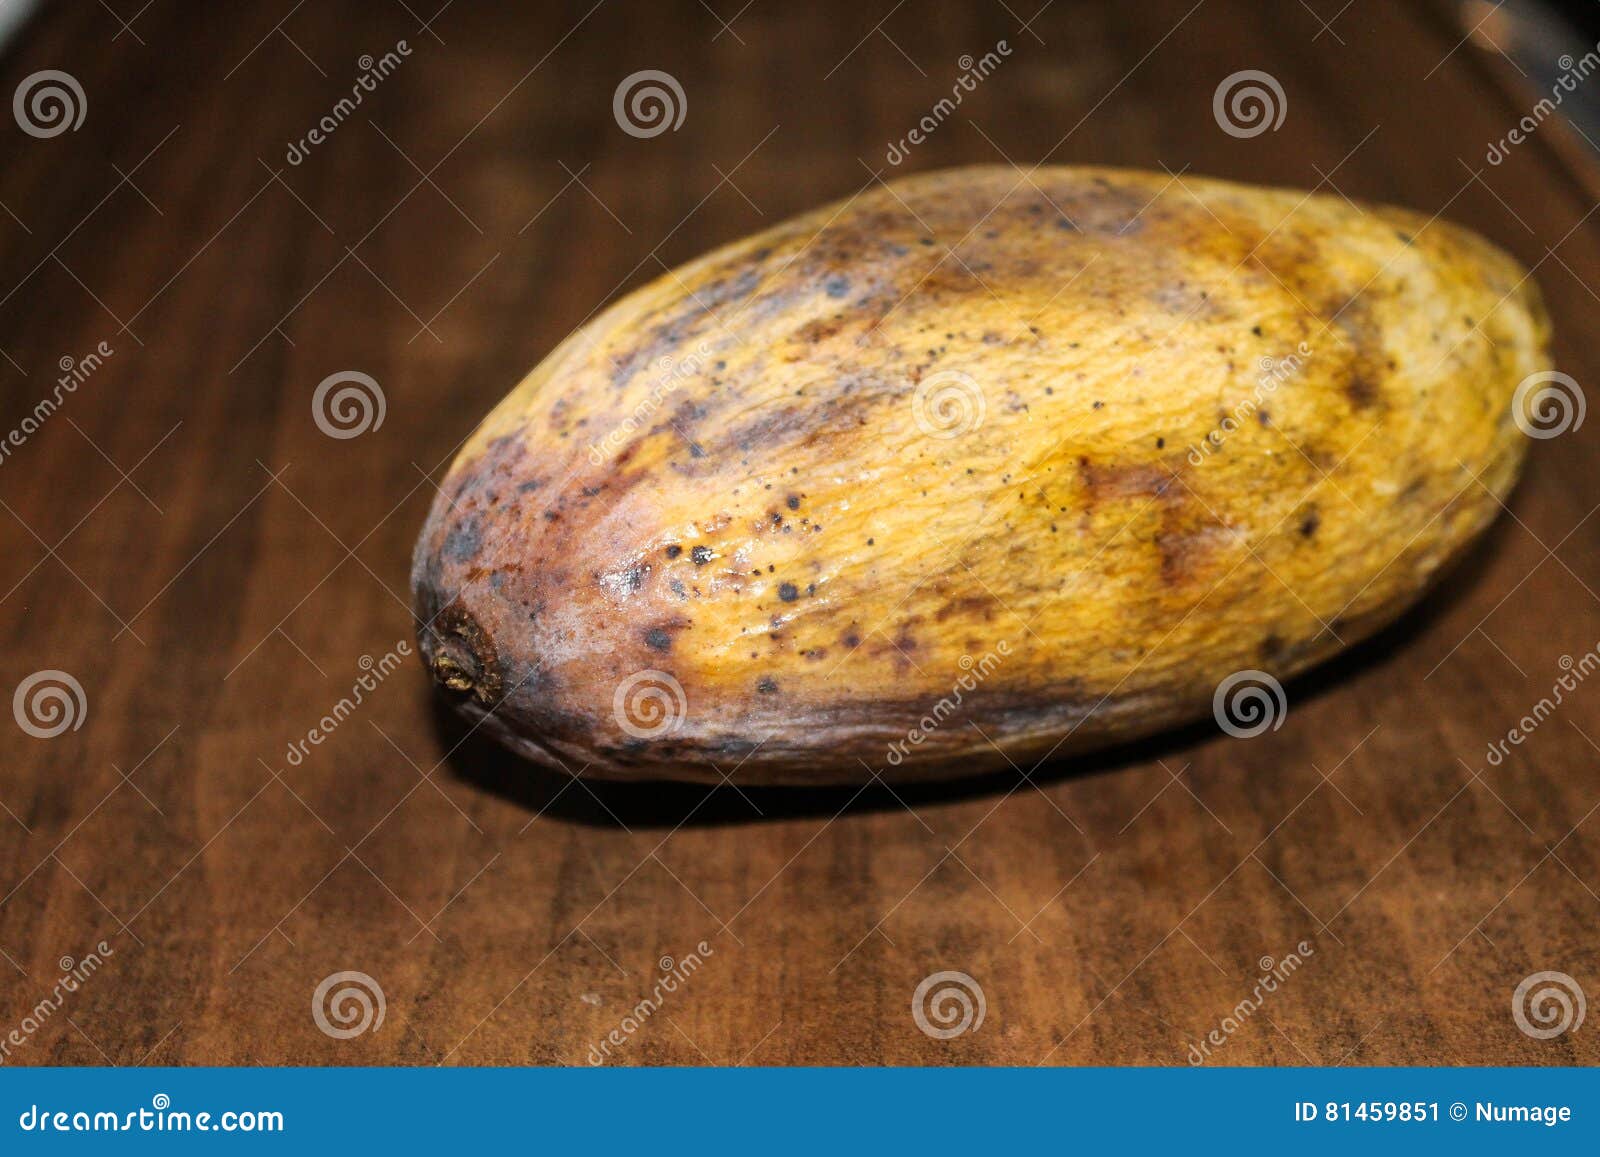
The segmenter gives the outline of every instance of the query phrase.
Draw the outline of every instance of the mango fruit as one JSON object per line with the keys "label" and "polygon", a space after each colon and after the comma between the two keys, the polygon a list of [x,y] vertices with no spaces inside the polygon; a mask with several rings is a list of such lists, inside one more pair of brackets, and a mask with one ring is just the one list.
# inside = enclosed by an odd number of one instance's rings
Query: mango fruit
{"label": "mango fruit", "polygon": [[416,547],[412,575],[421,654],[441,688],[480,726],[525,756],[576,775],[757,784],[933,779],[1069,756],[1205,716],[1240,674],[1283,681],[1394,620],[1491,521],[1514,485],[1528,440],[1513,404],[1519,382],[1547,368],[1548,319],[1529,273],[1477,235],[1436,218],[1314,194],[1118,169],[975,167],[882,182],[680,266],[604,309],[565,340],[490,412],[449,468]]}

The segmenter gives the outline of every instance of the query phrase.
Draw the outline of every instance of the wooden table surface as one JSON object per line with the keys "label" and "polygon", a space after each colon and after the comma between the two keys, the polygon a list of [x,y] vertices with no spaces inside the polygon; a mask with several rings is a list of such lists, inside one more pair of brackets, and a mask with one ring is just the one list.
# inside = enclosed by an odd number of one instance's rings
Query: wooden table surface
{"label": "wooden table surface", "polygon": [[[1600,998],[1600,681],[1582,686],[1497,766],[1486,753],[1600,638],[1600,420],[1534,446],[1525,480],[1483,546],[1398,629],[1290,688],[1285,726],[1245,741],[1204,725],[1095,760],[940,789],[854,794],[572,783],[505,757],[439,711],[415,657],[391,672],[382,658],[411,639],[408,552],[452,450],[519,375],[608,300],[710,247],[901,172],[972,162],[1115,163],[1311,188],[1408,206],[1475,227],[1534,267],[1557,324],[1557,363],[1584,387],[1600,381],[1600,357],[1586,347],[1600,301],[1599,181],[1576,136],[1551,119],[1496,167],[1484,155],[1531,106],[1506,63],[1441,5],[1181,1],[1146,4],[841,4],[444,4],[181,5],[51,5],[0,61],[1,96],[45,68],[71,73],[87,106],[79,128],[43,138],[0,123],[0,429],[25,430],[0,460],[0,690],[8,697],[39,671],[70,674],[84,693],[72,727],[48,739],[0,727],[0,1035],[7,1063],[582,1063],[615,1030],[608,1063],[1180,1064],[1291,951],[1301,966],[1214,1048],[1220,1064],[1595,1063],[1600,1019],[1545,1041],[1518,1030],[1512,992],[1530,974],[1557,970]],[[646,139],[621,131],[611,101],[621,78],[647,68],[672,74],[687,101],[680,129]],[[1224,134],[1212,114],[1217,84],[1243,68],[1269,71],[1284,91],[1283,125],[1250,139]],[[313,391],[341,370],[371,375],[386,403],[382,424],[347,440],[326,437],[313,417]],[[936,972],[963,972],[984,996],[983,1024],[948,1040],[927,1035],[911,1012],[917,985]],[[383,1022],[346,1037],[318,1028],[313,992],[343,971],[382,995]],[[999,41],[1010,55],[895,169],[884,156]],[[290,752],[365,674],[376,689],[301,759]],[[623,1018],[693,952],[700,967],[635,1028]],[[333,111],[374,56],[399,62],[347,115]],[[98,971],[54,1000],[61,967]],[[326,116],[334,131],[288,154]]]}

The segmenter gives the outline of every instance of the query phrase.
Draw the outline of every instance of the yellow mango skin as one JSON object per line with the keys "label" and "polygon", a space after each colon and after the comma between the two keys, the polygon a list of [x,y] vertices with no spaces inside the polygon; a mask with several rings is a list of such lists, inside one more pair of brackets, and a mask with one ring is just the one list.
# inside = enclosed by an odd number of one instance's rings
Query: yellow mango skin
{"label": "yellow mango skin", "polygon": [[1471,232],[1406,211],[1203,179],[1109,169],[981,167],[911,176],[793,219],[680,267],[605,309],[558,347],[484,420],[450,469],[417,545],[412,576],[423,658],[461,708],[509,746],[548,765],[591,776],[764,784],[933,779],[1069,755],[1208,715],[1218,682],[1245,668],[1286,679],[1389,622],[1491,521],[1514,484],[1527,441],[1511,418],[1514,387],[1548,365],[1548,322],[1533,281],[1516,262]]}

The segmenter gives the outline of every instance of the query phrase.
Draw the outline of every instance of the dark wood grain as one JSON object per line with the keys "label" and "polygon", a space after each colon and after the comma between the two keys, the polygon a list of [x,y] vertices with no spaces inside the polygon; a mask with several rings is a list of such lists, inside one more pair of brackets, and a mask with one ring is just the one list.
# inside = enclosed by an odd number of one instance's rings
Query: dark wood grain
{"label": "dark wood grain", "polygon": [[[1,96],[41,68],[71,71],[89,101],[80,130],[35,140],[6,118],[0,194],[0,427],[15,429],[52,388],[59,359],[115,351],[0,467],[0,691],[48,668],[72,673],[88,700],[82,727],[49,740],[0,726],[0,1031],[21,1023],[56,983],[58,961],[109,945],[104,967],[6,1058],[10,1063],[580,1063],[653,986],[659,960],[710,947],[701,970],[618,1048],[616,1063],[1177,1063],[1250,992],[1261,959],[1312,946],[1302,969],[1216,1053],[1222,1063],[1595,1063],[1595,1027],[1534,1041],[1512,1021],[1512,990],[1531,972],[1561,970],[1600,997],[1600,685],[1583,687],[1498,767],[1484,754],[1600,636],[1600,422],[1538,445],[1509,511],[1467,563],[1396,630],[1290,689],[1287,723],[1251,741],[1201,727],[1086,763],[901,794],[602,787],[551,778],[496,752],[436,710],[422,667],[410,660],[298,764],[287,750],[413,629],[407,587],[409,547],[453,448],[517,377],[609,299],[711,246],[860,188],[961,73],[960,59],[1007,41],[1012,54],[899,169],[979,162],[1115,163],[1292,185],[1406,205],[1475,227],[1533,266],[1556,321],[1558,363],[1586,387],[1600,381],[1593,334],[1600,266],[1592,159],[1552,120],[1496,168],[1483,154],[1532,103],[1442,6],[1236,3],[1050,4],[956,5],[705,3],[450,6],[426,29],[417,4],[194,5],[113,3],[51,6],[0,63]],[[1271,71],[1289,102],[1282,129],[1250,140],[1222,134],[1210,106],[1220,79],[1246,67]],[[678,77],[688,98],[682,129],[647,140],[620,132],[610,102],[622,77],[650,67]],[[910,1005],[919,980],[942,969],[973,976],[988,1003],[982,1029],[942,1042],[919,1032]],[[349,441],[327,438],[313,422],[312,391],[342,369],[371,374],[387,400],[383,425]],[[375,977],[386,998],[382,1028],[345,1041],[317,1030],[311,993],[326,976],[349,969]],[[412,53],[302,164],[284,157],[376,56],[405,39]]]}

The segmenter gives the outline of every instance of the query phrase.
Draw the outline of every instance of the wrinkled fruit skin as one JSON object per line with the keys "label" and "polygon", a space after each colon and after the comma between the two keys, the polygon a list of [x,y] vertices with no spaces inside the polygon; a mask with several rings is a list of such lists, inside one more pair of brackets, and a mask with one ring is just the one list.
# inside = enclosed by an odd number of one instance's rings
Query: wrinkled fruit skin
{"label": "wrinkled fruit skin", "polygon": [[447,695],[501,741],[546,765],[592,776],[763,784],[942,778],[1078,752],[1207,715],[1220,680],[1248,668],[1286,679],[1392,620],[1493,518],[1515,481],[1527,441],[1510,415],[1515,385],[1547,362],[1548,322],[1532,279],[1510,258],[1467,230],[1392,208],[1354,207],[1341,198],[1120,170],[971,168],[910,177],[792,220],[691,262],[614,304],[566,340],[494,409],[454,461],[415,550],[413,582],[422,654]]}

